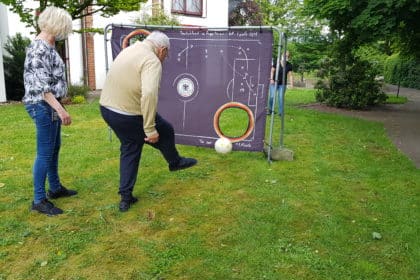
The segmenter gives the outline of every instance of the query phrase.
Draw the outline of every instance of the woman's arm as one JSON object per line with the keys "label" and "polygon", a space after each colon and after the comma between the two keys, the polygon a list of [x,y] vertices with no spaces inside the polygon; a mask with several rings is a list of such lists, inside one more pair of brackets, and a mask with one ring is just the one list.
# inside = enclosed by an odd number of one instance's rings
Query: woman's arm
{"label": "woman's arm", "polygon": [[71,124],[71,118],[69,114],[64,108],[58,101],[51,92],[49,92],[44,94],[44,99],[57,113],[62,122],[63,125],[67,125],[66,126]]}
{"label": "woman's arm", "polygon": [[270,84],[274,84],[275,82],[275,74],[276,68],[274,67],[271,68],[270,77]]}
{"label": "woman's arm", "polygon": [[289,78],[288,80],[290,81],[290,88],[293,88],[294,86],[293,87],[294,83],[293,76],[293,72],[291,71],[288,72]]}

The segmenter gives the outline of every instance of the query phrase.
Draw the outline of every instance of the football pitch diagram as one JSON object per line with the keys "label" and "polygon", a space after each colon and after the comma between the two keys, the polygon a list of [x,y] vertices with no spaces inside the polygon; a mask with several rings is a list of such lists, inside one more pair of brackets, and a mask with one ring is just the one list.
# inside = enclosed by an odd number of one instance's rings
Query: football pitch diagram
{"label": "football pitch diagram", "polygon": [[[273,38],[271,30],[253,29],[234,30],[226,29],[221,30],[201,29],[167,29],[162,30],[170,39],[169,57],[164,61],[159,98],[158,112],[174,126],[177,143],[189,145],[212,147],[217,139],[221,137],[228,137],[233,143],[233,149],[239,150],[262,151],[264,143],[264,138],[269,77],[271,67]],[[245,111],[248,118],[247,128],[243,135],[225,135],[219,126],[219,120],[226,110],[231,108],[235,108]],[[113,26],[112,33],[112,52],[114,58],[128,41],[129,33],[136,33],[136,29],[132,27]],[[137,29],[141,35],[151,30]]]}
{"label": "football pitch diagram", "polygon": [[225,109],[232,108],[238,108],[246,111],[249,118],[249,124],[246,133],[233,139],[234,147],[254,150],[253,144],[257,138],[257,121],[265,117],[266,99],[268,80],[271,63],[271,46],[261,40],[259,31],[236,31],[220,32],[198,31],[178,31],[173,34],[168,32],[171,44],[170,58],[165,61],[160,98],[165,105],[170,103],[173,109],[168,112],[164,110],[158,110],[161,114],[174,121],[177,138],[183,139],[189,143],[194,142],[206,146],[212,146],[219,137],[224,136],[218,127],[218,119]]}

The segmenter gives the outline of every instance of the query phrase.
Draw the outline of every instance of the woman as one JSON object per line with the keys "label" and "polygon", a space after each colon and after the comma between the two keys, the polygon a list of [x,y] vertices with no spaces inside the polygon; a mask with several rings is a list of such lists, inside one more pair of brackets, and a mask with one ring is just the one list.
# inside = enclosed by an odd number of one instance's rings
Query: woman
{"label": "woman", "polygon": [[[31,210],[52,216],[64,213],[61,209],[56,207],[47,198],[51,199],[76,195],[76,191],[67,189],[61,184],[58,174],[58,158],[61,141],[61,125],[71,125],[71,116],[60,103],[60,99],[66,96],[67,88],[64,63],[55,49],[55,42],[66,38],[72,31],[72,19],[69,13],[62,9],[54,7],[48,7],[39,15],[38,25],[41,31],[27,49],[24,67],[24,79],[25,93],[23,100],[26,110],[35,123],[37,147],[33,170],[34,194]],[[45,183],[48,176],[49,190],[46,194]]]}
{"label": "woman", "polygon": [[[292,73],[293,69],[292,64],[289,62],[290,54],[287,50],[285,56],[281,55],[280,65],[277,78],[276,76],[275,78],[277,62],[274,58],[271,70],[270,78],[269,101],[267,115],[271,115],[274,111],[275,104],[273,104],[274,100],[275,93],[277,93],[276,97],[278,101],[278,108],[280,117],[283,113],[283,109],[284,105],[283,100],[286,89],[287,81],[288,77],[290,77],[290,84],[293,89],[293,77]],[[285,80],[283,84],[283,71],[285,71]]]}

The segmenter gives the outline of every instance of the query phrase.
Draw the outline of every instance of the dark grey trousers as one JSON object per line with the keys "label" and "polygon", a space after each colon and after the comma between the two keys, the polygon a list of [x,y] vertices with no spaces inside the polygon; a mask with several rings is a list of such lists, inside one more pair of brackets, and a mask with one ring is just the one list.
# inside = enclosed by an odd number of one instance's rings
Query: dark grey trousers
{"label": "dark grey trousers", "polygon": [[143,128],[143,120],[142,116],[130,116],[117,113],[110,110],[100,105],[102,117],[115,133],[120,141],[120,180],[119,193],[123,199],[131,197],[137,177],[143,145],[146,143],[159,150],[170,166],[175,165],[179,162],[180,157],[175,145],[175,136],[173,126],[158,114],[156,114],[155,127],[159,134],[159,142],[151,144],[144,141],[145,135]]}

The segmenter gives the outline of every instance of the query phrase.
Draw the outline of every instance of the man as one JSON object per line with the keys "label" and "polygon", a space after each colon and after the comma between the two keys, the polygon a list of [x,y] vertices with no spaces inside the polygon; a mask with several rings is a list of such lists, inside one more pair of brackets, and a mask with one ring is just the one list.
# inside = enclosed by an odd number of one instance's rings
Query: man
{"label": "man", "polygon": [[[289,75],[290,84],[292,88],[293,86],[292,64],[288,61],[290,57],[290,54],[287,50],[285,54],[286,64],[284,60],[284,56],[281,57],[280,65],[277,78],[275,77],[276,71],[276,66],[277,62],[276,59],[273,59],[273,62],[270,75],[269,103],[267,115],[271,115],[274,110],[274,106],[273,101],[275,93],[277,92],[278,108],[280,117],[283,113],[283,98],[284,94],[282,93],[286,91],[287,79]],[[285,80],[283,84],[283,71],[285,71]]]}
{"label": "man", "polygon": [[157,112],[158,95],[162,70],[162,63],[168,54],[170,45],[168,37],[163,32],[155,31],[148,35],[143,42],[137,42],[121,51],[113,63],[108,73],[100,98],[100,108],[102,116],[106,122],[113,130],[121,142],[120,151],[120,179],[119,192],[121,199],[119,206],[121,212],[127,211],[131,205],[139,201],[132,194],[136,181],[142,149],[145,143],[149,144],[160,151],[169,165],[169,170],[174,171],[188,168],[196,164],[197,160],[180,156],[176,148],[174,130],[171,124],[161,117]]}

